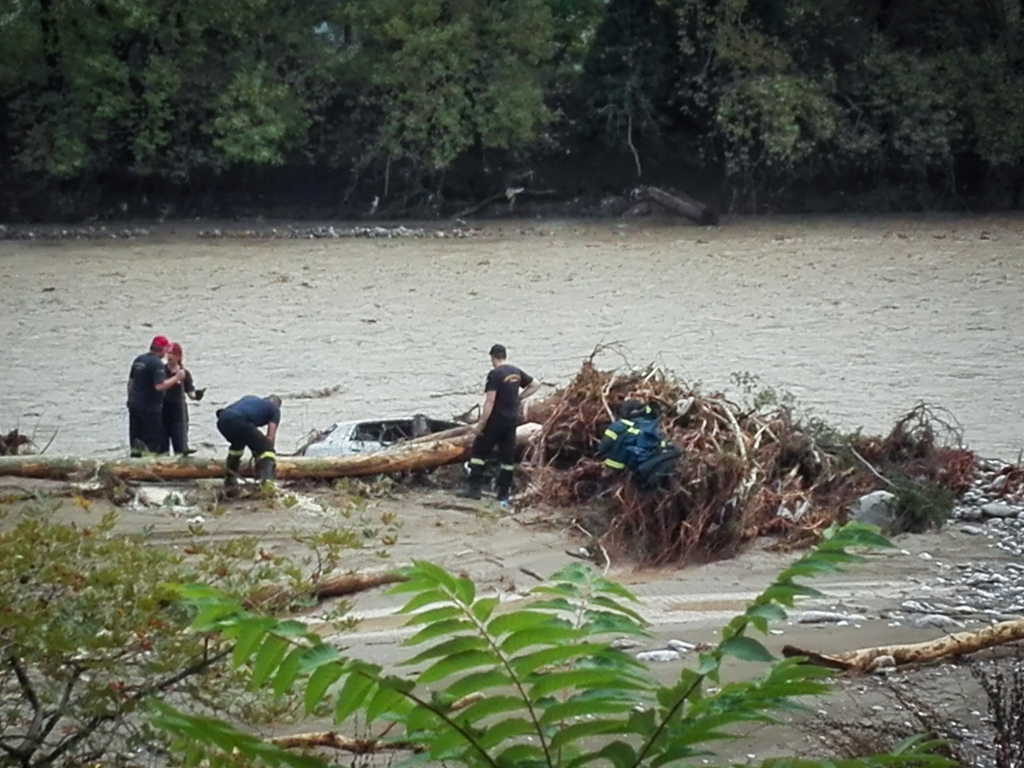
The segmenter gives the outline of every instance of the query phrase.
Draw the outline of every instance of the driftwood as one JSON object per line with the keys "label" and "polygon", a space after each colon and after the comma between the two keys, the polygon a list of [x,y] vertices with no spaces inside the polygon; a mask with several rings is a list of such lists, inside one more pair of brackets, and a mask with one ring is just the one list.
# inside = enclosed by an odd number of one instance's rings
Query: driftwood
{"label": "driftwood", "polygon": [[382,572],[369,574],[351,573],[312,584],[305,594],[298,594],[282,586],[270,586],[257,592],[246,602],[246,607],[273,611],[284,610],[297,598],[311,597],[318,601],[348,596],[381,586],[405,581],[405,577],[395,572]]}
{"label": "driftwood", "polygon": [[[399,741],[384,742],[378,739],[356,739],[331,732],[315,732],[277,737],[270,740],[272,744],[287,749],[329,748],[361,755],[395,751],[402,751],[418,753],[425,751],[426,747],[420,743]],[[464,696],[451,704],[449,711],[458,711],[485,699],[484,694],[478,692]],[[384,731],[385,736],[390,727],[389,726]]]}
{"label": "driftwood", "polygon": [[715,211],[703,203],[682,193],[674,192],[668,192],[660,188],[648,186],[649,187],[641,187],[634,191],[633,195],[637,200],[654,202],[672,212],[685,217],[700,225],[718,225],[719,217]]}
{"label": "driftwood", "polygon": [[273,745],[286,749],[297,749],[328,748],[360,755],[365,755],[399,751],[419,753],[425,751],[424,745],[406,742],[391,742],[374,739],[359,739],[343,736],[334,732],[315,732],[274,738],[270,740]]}
{"label": "driftwood", "polygon": [[[307,478],[333,479],[343,477],[361,477],[436,468],[468,459],[474,435],[470,432],[445,439],[435,439],[423,442],[409,442],[375,452],[333,457],[277,456],[277,478],[283,480]],[[225,475],[224,460],[191,457],[118,459],[113,460],[44,456],[0,457],[0,475],[59,480],[97,476],[105,476],[124,481],[179,480],[218,478]],[[522,444],[528,443],[540,426],[522,425],[517,431],[517,440]],[[243,474],[251,473],[251,468],[243,468]]]}
{"label": "driftwood", "polygon": [[865,672],[887,667],[897,667],[912,664],[930,662],[944,658],[964,655],[1024,639],[1024,618],[999,623],[976,631],[960,632],[930,641],[910,644],[874,647],[856,650],[834,655],[826,655],[789,646],[783,647],[783,655],[788,657],[803,656],[814,664],[844,671]]}

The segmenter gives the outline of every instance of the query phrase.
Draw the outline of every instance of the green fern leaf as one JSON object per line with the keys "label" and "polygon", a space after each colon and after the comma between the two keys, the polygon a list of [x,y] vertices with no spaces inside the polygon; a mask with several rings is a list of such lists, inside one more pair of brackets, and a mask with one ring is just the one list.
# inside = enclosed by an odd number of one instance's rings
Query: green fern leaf
{"label": "green fern leaf", "polygon": [[282,696],[286,691],[290,689],[298,675],[301,661],[307,649],[302,647],[292,650],[282,662],[278,668],[272,685],[275,696],[278,697]]}
{"label": "green fern leaf", "polygon": [[476,629],[475,625],[469,620],[464,618],[451,618],[434,622],[426,626],[413,636],[403,641],[403,645],[410,646],[418,645],[436,638],[465,631],[471,631]]}
{"label": "green fern leaf", "polygon": [[328,688],[341,677],[344,671],[341,664],[325,664],[318,667],[311,675],[306,687],[304,698],[305,709],[307,714],[313,712],[322,700]]}
{"label": "green fern leaf", "polygon": [[502,667],[479,672],[475,672],[464,676],[447,687],[446,692],[455,698],[460,698],[474,693],[487,691],[494,688],[514,685],[513,677]]}
{"label": "green fern leaf", "polygon": [[250,686],[254,689],[259,688],[279,666],[290,646],[286,640],[274,634],[269,634],[266,638],[256,655],[253,664]]}
{"label": "green fern leaf", "polygon": [[[412,658],[402,662],[404,666],[416,665],[431,659],[448,656],[471,650],[485,650],[490,647],[486,640],[480,636],[460,635],[441,642],[424,650]],[[494,656],[494,662],[499,663],[498,657]]]}
{"label": "green fern leaf", "polygon": [[500,647],[502,652],[509,655],[515,654],[527,648],[542,645],[549,645],[575,641],[579,636],[579,631],[565,623],[557,623],[553,620],[549,625],[538,628],[532,628],[512,633],[501,642]]}
{"label": "green fern leaf", "polygon": [[362,670],[357,668],[350,671],[337,696],[337,703],[334,714],[335,723],[340,724],[344,722],[363,706],[368,696],[376,690],[376,676],[367,670]]}
{"label": "green fern leaf", "polygon": [[467,650],[441,659],[418,675],[417,681],[420,685],[441,680],[457,673],[464,672],[483,666],[494,666],[496,661],[492,653],[478,650]]}
{"label": "green fern leaf", "polygon": [[480,720],[493,715],[513,711],[522,711],[524,707],[524,702],[521,698],[513,696],[492,696],[471,705],[460,712],[456,713],[455,717],[459,722],[474,723]]}
{"label": "green fern leaf", "polygon": [[516,657],[511,660],[510,664],[515,674],[521,677],[533,672],[542,667],[546,666],[563,664],[580,658],[599,654],[607,648],[607,644],[597,643],[582,643],[550,647],[527,653]]}

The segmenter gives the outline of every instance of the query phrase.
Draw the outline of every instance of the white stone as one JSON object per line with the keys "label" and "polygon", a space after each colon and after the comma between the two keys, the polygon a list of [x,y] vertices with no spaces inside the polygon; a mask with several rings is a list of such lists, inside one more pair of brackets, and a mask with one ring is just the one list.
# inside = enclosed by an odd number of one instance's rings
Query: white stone
{"label": "white stone", "polygon": [[638,660],[648,662],[669,662],[678,660],[681,658],[679,653],[674,650],[656,650],[638,653],[636,657]]}
{"label": "white stone", "polygon": [[913,623],[914,627],[919,629],[935,627],[933,628],[947,629],[952,627],[963,628],[964,624],[948,616],[940,614],[930,614],[916,618]]}
{"label": "white stone", "polygon": [[694,644],[684,641],[676,639],[671,639],[665,644],[668,648],[681,654],[693,651],[696,647]]}
{"label": "white stone", "polygon": [[875,525],[886,532],[891,532],[895,523],[894,507],[895,495],[887,491],[880,490],[865,495],[856,501],[850,510],[849,519],[853,521]]}

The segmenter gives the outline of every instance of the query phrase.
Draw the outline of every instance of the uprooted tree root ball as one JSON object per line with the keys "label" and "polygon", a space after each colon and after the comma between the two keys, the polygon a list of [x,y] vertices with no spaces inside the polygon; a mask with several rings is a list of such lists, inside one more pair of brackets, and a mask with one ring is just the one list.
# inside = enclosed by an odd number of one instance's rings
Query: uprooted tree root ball
{"label": "uprooted tree root ball", "polygon": [[20,433],[19,429],[16,428],[5,434],[0,433],[0,456],[14,456],[30,452],[34,446],[32,440],[27,436]]}
{"label": "uprooted tree root ball", "polygon": [[[884,489],[896,494],[897,527],[916,529],[942,523],[954,496],[969,486],[975,467],[975,455],[961,446],[960,433],[930,408],[922,404],[899,420],[887,438],[843,435],[817,421],[799,422],[787,405],[743,407],[720,394],[698,392],[658,367],[629,372],[599,370],[589,360],[570,384],[541,405],[543,429],[523,464],[530,483],[521,501],[564,506],[605,501],[596,534],[607,549],[649,565],[731,556],[745,542],[758,535],[775,535],[783,547],[813,544],[832,522],[844,522],[852,502],[867,492]],[[665,487],[653,491],[639,491],[623,474],[606,468],[595,454],[603,430],[614,420],[617,407],[627,399],[659,404],[664,437],[682,449],[683,457]]]}

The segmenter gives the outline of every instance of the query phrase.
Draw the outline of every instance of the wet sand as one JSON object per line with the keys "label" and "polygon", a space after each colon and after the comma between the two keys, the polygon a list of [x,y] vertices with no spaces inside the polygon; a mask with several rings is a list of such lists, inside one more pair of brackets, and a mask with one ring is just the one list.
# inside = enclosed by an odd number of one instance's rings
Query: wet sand
{"label": "wet sand", "polygon": [[[756,373],[765,384],[795,393],[800,403],[841,426],[881,431],[921,399],[947,408],[961,421],[969,444],[984,455],[1014,458],[1024,445],[1024,392],[1019,382],[1024,349],[1024,219],[1007,217],[793,218],[736,220],[713,230],[664,221],[509,222],[486,225],[483,235],[465,239],[206,240],[195,237],[196,227],[166,225],[150,238],[88,242],[0,242],[0,347],[4,354],[0,427],[33,432],[44,441],[57,431],[50,453],[115,454],[127,449],[124,381],[131,361],[157,332],[182,342],[198,386],[209,388],[206,401],[192,405],[193,443],[214,454],[222,450],[212,411],[243,394],[277,392],[286,396],[280,450],[297,445],[308,432],[339,420],[423,412],[445,418],[479,401],[490,343],[505,342],[514,361],[545,382],[561,385],[598,344],[619,344],[598,360],[605,365],[660,363],[707,387],[729,387],[732,372]],[[296,397],[339,385],[330,397]]]}

